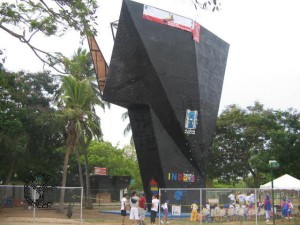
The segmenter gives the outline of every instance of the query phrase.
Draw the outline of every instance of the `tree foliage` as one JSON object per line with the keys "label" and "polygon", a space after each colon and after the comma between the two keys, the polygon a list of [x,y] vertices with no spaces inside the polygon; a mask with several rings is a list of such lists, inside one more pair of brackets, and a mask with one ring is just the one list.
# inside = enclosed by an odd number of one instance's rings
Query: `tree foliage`
{"label": "tree foliage", "polygon": [[[71,153],[76,153],[78,160],[78,165],[81,184],[83,187],[83,178],[79,155],[83,153],[85,160],[86,182],[86,196],[89,196],[88,189],[89,191],[88,153],[87,149],[90,142],[93,138],[101,138],[102,134],[100,126],[100,119],[94,110],[96,105],[104,106],[100,98],[100,94],[99,90],[95,84],[95,76],[91,66],[92,64],[90,54],[85,50],[79,48],[75,54],[70,59],[64,58],[65,71],[71,75],[62,77],[62,84],[57,94],[57,104],[58,108],[57,115],[62,118],[65,122],[66,131],[67,135],[65,156],[63,169],[62,186],[66,185],[68,166]],[[61,190],[61,206],[60,210],[63,210],[64,189]]]}
{"label": "tree foliage", "polygon": [[278,110],[274,112],[278,126],[278,129],[270,131],[271,142],[270,142],[268,147],[271,149],[273,156],[277,159],[280,164],[280,170],[275,172],[279,175],[285,174],[287,173],[300,179],[300,113],[293,109],[289,109],[285,111],[281,110]]}
{"label": "tree foliage", "polygon": [[53,118],[54,107],[52,109],[53,99],[53,95],[58,87],[49,73],[23,73],[25,72],[13,73],[2,69],[0,73],[0,163],[1,169],[0,180],[10,183],[12,176],[17,176],[13,179],[24,180],[30,175],[30,171],[34,172],[44,172],[52,175],[56,177],[60,172],[60,165],[56,162],[60,155],[55,150],[63,144],[63,128],[59,122]]}
{"label": "tree foliage", "polygon": [[293,174],[300,178],[300,174],[294,171],[300,170],[298,167],[300,160],[294,156],[299,156],[299,131],[299,112],[292,110],[283,111],[270,109],[265,109],[262,104],[256,102],[254,106],[250,106],[245,109],[242,109],[236,105],[228,106],[220,115],[217,122],[216,135],[213,143],[209,176],[212,178],[216,178],[220,181],[228,183],[237,183],[239,179],[246,178],[251,174],[253,180],[252,187],[259,187],[259,182],[260,174],[269,173],[268,160],[275,159],[281,163],[281,170],[276,171],[277,175],[281,175],[285,173]]}
{"label": "tree foliage", "polygon": [[94,27],[97,16],[95,14],[97,7],[97,0],[25,0],[19,1],[15,1],[2,1],[0,4],[0,29],[8,33],[12,36],[28,46],[41,61],[45,64],[55,69],[59,72],[64,73],[61,69],[64,58],[61,53],[51,53],[44,50],[43,46],[38,46],[32,41],[37,34],[41,34],[48,37],[55,36],[61,36],[65,34],[67,30],[72,29],[79,32],[83,38],[86,34],[96,33],[96,29]]}
{"label": "tree foliage", "polygon": [[108,167],[109,175],[120,176],[131,176],[135,180],[135,184],[133,188],[142,188],[142,184],[140,175],[139,168],[136,156],[135,151],[131,146],[126,146],[122,149],[112,146],[112,144],[108,142],[103,142],[93,141],[89,147],[89,164],[91,171],[95,167]]}

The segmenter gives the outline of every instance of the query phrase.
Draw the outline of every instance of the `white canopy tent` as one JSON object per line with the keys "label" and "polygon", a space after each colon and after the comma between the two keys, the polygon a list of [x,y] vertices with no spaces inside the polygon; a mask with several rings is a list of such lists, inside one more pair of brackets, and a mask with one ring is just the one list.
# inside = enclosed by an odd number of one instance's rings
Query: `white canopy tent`
{"label": "white canopy tent", "polygon": [[[278,178],[273,180],[273,188],[279,190],[300,190],[300,180],[297,179],[287,174],[284,175]],[[260,186],[260,189],[271,189],[272,187],[271,182],[269,182],[265,184]]]}

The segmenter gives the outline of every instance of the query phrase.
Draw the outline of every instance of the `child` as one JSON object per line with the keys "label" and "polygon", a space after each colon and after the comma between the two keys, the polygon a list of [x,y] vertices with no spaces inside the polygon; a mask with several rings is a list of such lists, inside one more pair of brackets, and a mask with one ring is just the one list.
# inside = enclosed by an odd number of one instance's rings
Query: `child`
{"label": "child", "polygon": [[126,209],[127,196],[126,192],[123,196],[123,198],[121,200],[121,211],[122,221],[122,225],[125,225]]}
{"label": "child", "polygon": [[205,208],[203,208],[203,214],[205,217],[206,223],[210,222],[210,206],[208,202],[207,201]]}
{"label": "child", "polygon": [[243,207],[242,205],[243,211],[243,216],[245,220],[247,220],[248,214],[249,209],[247,203],[244,203]]}
{"label": "child", "polygon": [[190,221],[192,222],[196,221],[196,220],[198,216],[198,212],[197,214],[198,207],[196,199],[193,204],[191,206],[192,211],[191,212]]}
{"label": "child", "polygon": [[269,222],[270,218],[271,208],[271,203],[269,195],[266,195],[266,197],[264,201],[264,207],[266,218],[266,222]]}
{"label": "child", "polygon": [[290,219],[291,218],[293,206],[290,200],[288,198],[288,218]]}
{"label": "child", "polygon": [[281,205],[282,208],[282,214],[283,218],[288,218],[288,203],[284,198],[282,204],[281,202],[282,206]]}
{"label": "child", "polygon": [[163,210],[164,215],[162,219],[161,218],[161,222],[162,224],[167,223],[165,224],[169,223],[168,220],[168,206],[169,200],[165,200],[167,201],[161,206]]}

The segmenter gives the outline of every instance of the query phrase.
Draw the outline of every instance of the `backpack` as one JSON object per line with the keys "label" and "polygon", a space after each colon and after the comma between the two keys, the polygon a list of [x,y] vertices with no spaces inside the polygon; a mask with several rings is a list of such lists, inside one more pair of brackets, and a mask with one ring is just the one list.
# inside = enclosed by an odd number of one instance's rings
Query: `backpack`
{"label": "backpack", "polygon": [[137,199],[135,199],[131,198],[131,201],[133,204],[137,202]]}

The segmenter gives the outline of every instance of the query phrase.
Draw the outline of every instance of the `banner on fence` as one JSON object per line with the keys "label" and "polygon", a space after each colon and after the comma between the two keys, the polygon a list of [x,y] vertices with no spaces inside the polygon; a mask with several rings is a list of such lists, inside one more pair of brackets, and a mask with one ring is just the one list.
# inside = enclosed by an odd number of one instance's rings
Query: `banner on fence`
{"label": "banner on fence", "polygon": [[181,215],[181,206],[179,205],[172,205],[172,215],[179,216],[177,215]]}

